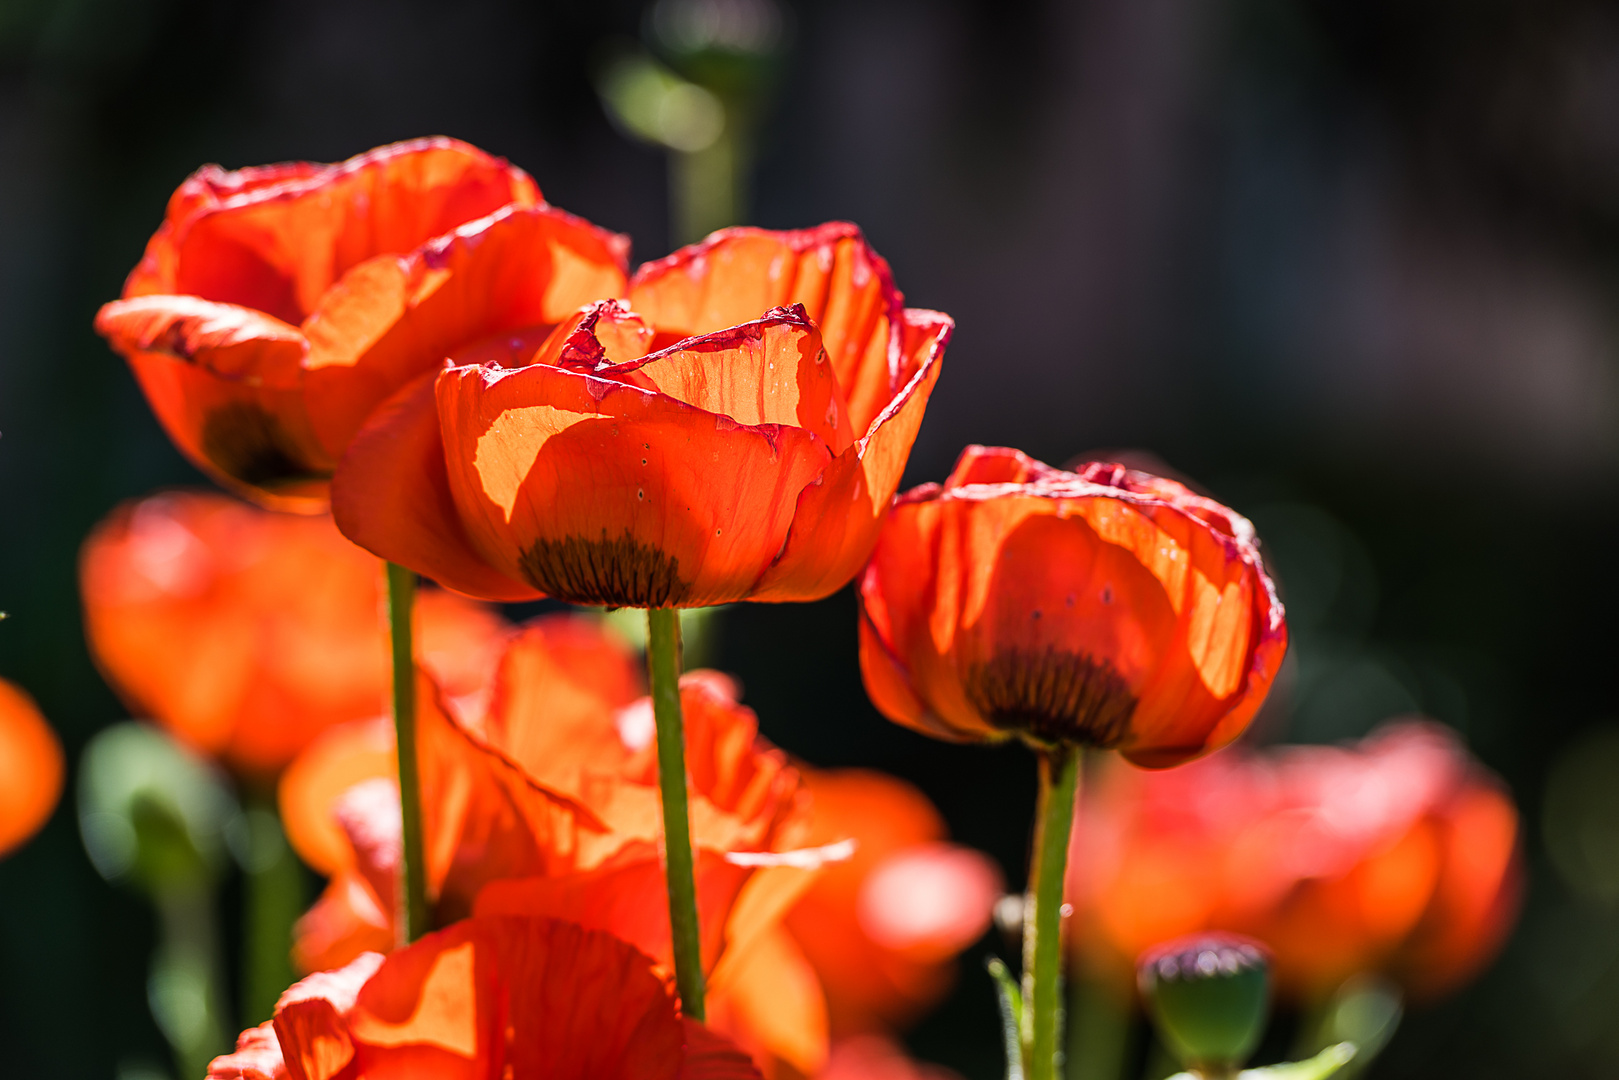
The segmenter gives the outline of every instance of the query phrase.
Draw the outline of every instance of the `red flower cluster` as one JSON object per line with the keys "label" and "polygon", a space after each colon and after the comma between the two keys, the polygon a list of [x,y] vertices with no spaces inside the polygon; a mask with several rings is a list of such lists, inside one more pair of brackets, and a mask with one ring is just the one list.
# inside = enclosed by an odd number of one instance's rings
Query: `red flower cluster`
{"label": "red flower cluster", "polygon": [[[657,751],[677,689],[662,651],[657,721],[635,656],[595,618],[550,615],[517,628],[467,597],[665,608],[824,598],[860,573],[860,661],[871,699],[895,722],[958,742],[1021,738],[1042,754],[1042,821],[1026,1067],[1036,1080],[1053,1075],[1062,855],[1081,745],[1116,750],[1136,765],[1172,767],[1229,744],[1259,710],[1287,646],[1284,617],[1246,519],[1174,482],[1104,462],[1066,473],[1007,449],[968,447],[948,480],[894,497],[954,325],[945,314],[906,308],[887,264],[848,223],[786,233],[732,228],[629,274],[627,240],[549,206],[522,171],[461,142],[435,138],[383,147],[340,164],[200,171],[180,186],[142,261],[96,326],[127,359],[173,442],[219,482],[288,518],[202,494],[165,494],[120,508],[86,543],[81,568],[87,628],[96,660],[131,705],[252,779],[279,777],[279,806],[293,848],[330,881],[294,933],[303,979],[209,1076],[341,1080],[411,1075],[729,1080],[753,1076],[923,1076],[888,1040],[948,989],[956,955],[983,934],[1003,881],[991,861],[948,841],[941,816],[918,790],[877,772],[811,769],[766,742],[731,678],[699,670],[680,680],[699,934],[682,936],[681,994],[699,1005],[706,974],[708,1025],[678,1015]],[[1512,804],[1435,729],[1408,727],[1349,750],[1227,755],[1155,777],[1117,767],[1081,809],[1071,876],[1094,960],[1199,928],[1246,930],[1275,947],[1283,982],[1315,994],[1358,970],[1386,969],[1426,993],[1466,976],[1503,932],[1516,889]],[[438,931],[400,948],[402,829],[379,567],[361,548],[455,590],[423,593],[418,610],[415,733],[427,899]],[[34,732],[29,782],[0,786],[20,809],[0,801],[0,850],[34,827],[60,785],[60,764]],[[0,739],[30,728],[0,683]]]}
{"label": "red flower cluster", "polygon": [[953,324],[945,315],[905,308],[886,264],[849,224],[785,233],[735,228],[626,276],[627,241],[546,205],[526,174],[465,144],[442,139],[392,145],[333,166],[290,165],[228,173],[210,166],[184,182],[120,300],[103,307],[96,326],[130,362],[168,433],[195,463],[232,488],[277,508],[320,509],[330,489],[341,529],[362,546],[468,594],[497,600],[538,597],[633,606],[697,606],[741,599],[792,600],[823,597],[849,580],[866,559],[913,442]]}
{"label": "red flower cluster", "polygon": [[1248,934],[1270,945],[1280,985],[1305,999],[1319,999],[1357,971],[1382,971],[1419,997],[1433,997],[1466,980],[1494,954],[1514,916],[1522,879],[1518,815],[1500,783],[1471,760],[1448,730],[1425,722],[1386,726],[1354,747],[1291,747],[1261,754],[1236,748],[1181,769],[1154,774],[1110,767],[1076,817],[1068,891],[1080,914],[1072,942],[1092,963],[1124,972],[1144,948],[1184,934],[1215,929]]}

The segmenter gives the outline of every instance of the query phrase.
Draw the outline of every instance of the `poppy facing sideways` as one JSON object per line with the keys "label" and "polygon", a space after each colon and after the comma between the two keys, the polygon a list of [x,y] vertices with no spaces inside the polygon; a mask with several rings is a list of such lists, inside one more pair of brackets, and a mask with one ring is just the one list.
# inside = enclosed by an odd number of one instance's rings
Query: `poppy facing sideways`
{"label": "poppy facing sideways", "polygon": [[460,1078],[508,1077],[512,1080],[748,1080],[759,1076],[745,1055],[697,1021],[681,1018],[665,984],[652,971],[648,958],[612,936],[553,919],[496,917],[466,919],[387,957],[368,952],[340,970],[311,976],[291,987],[278,1002],[273,1020],[241,1034],[236,1052],[212,1062],[208,1080],[380,1080],[385,1077]]}
{"label": "poppy facing sideways", "polygon": [[914,441],[953,323],[945,314],[905,308],[887,267],[852,224],[832,223],[796,233],[731,228],[636,271],[625,300],[607,299],[580,309],[562,325],[494,338],[452,353],[450,366],[399,391],[357,435],[333,482],[334,514],[345,534],[371,551],[470,595],[510,601],[547,595],[572,602],[637,607],[693,607],[744,600],[815,600],[843,586],[865,561]]}
{"label": "poppy facing sideways", "polygon": [[[377,560],[343,538],[327,517],[295,517],[265,512],[225,496],[172,491],[122,505],[94,530],[81,551],[80,578],[87,636],[93,656],[110,683],[137,714],[151,717],[187,744],[253,777],[273,776],[318,733],[334,725],[385,714],[389,700],[389,646],[382,611],[382,573]],[[434,589],[421,593],[415,614],[418,656],[454,700],[473,699],[487,685],[511,625],[481,604]]]}
{"label": "poppy facing sideways", "polygon": [[1381,972],[1419,998],[1435,997],[1467,980],[1492,957],[1512,925],[1522,884],[1517,812],[1500,782],[1469,757],[1452,733],[1438,724],[1405,722],[1386,726],[1355,745],[1283,747],[1258,754],[1239,747],[1177,770],[1154,774],[1111,766],[1085,797],[1075,820],[1067,890],[1080,915],[1071,942],[1094,969],[1124,972],[1139,952],[1162,941],[1207,929],[1247,934],[1271,947],[1279,987],[1308,1002],[1319,1000],[1356,972]]}
{"label": "poppy facing sideways", "polygon": [[59,740],[29,695],[10,682],[0,678],[0,858],[36,834],[50,817],[60,796],[64,774],[64,757]]}
{"label": "poppy facing sideways", "polygon": [[1283,610],[1260,560],[1251,524],[1235,512],[1172,481],[1101,462],[1072,473],[1051,468],[1010,449],[972,446],[964,451],[947,482],[914,488],[897,499],[860,585],[860,657],[867,693],[888,718],[927,734],[955,741],[1001,740],[1017,735],[1034,744],[1070,743],[1117,749],[1137,765],[1173,766],[1229,743],[1248,725],[1268,691],[1287,645]]}
{"label": "poppy facing sideways", "polygon": [[331,166],[300,162],[230,171],[207,165],[181,184],[119,299],[101,308],[95,327],[128,362],[170,439],[191,461],[225,486],[273,508],[312,512],[326,505],[328,481],[350,440],[376,405],[409,379],[438,366],[450,350],[484,334],[557,323],[581,304],[623,291],[627,242],[545,204],[527,174],[463,142],[431,138],[391,144]]}

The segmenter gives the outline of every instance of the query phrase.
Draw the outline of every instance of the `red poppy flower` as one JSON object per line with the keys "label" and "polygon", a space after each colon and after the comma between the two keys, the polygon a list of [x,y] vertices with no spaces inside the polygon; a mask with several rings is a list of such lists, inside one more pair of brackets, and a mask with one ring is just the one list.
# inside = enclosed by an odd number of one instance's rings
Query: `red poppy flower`
{"label": "red poppy flower", "polygon": [[758,1076],[746,1057],[719,1035],[695,1021],[681,1018],[664,982],[652,972],[647,957],[612,936],[549,918],[474,918],[429,935],[386,958],[370,952],[339,971],[311,976],[289,989],[279,1001],[272,1021],[241,1034],[236,1053],[213,1061],[209,1080],[380,1080],[385,1077],[506,1078],[513,1080],[747,1080]]}
{"label": "red poppy flower", "polygon": [[[81,552],[81,588],[89,646],[103,673],[136,712],[155,719],[184,742],[251,775],[272,775],[326,727],[386,713],[389,699],[389,646],[381,609],[382,574],[376,560],[340,536],[328,517],[299,518],[268,513],[221,496],[176,491],[122,505],[94,530]],[[435,590],[422,593],[416,613],[420,657],[458,701],[487,686],[509,625],[478,603]]]}
{"label": "red poppy flower", "polygon": [[60,796],[64,772],[63,753],[58,739],[29,695],[10,682],[0,678],[0,857],[19,846],[40,829],[49,818]]}
{"label": "red poppy flower", "polygon": [[1247,726],[1267,693],[1287,644],[1282,608],[1260,561],[1251,525],[1236,513],[1174,482],[1101,462],[1073,474],[1050,468],[1014,450],[974,446],[964,451],[947,483],[922,485],[898,498],[861,582],[861,667],[871,700],[891,719],[930,735],[955,741],[996,740],[1018,735],[1037,743],[1065,741],[1115,749],[1142,766],[1171,766],[1227,744]]}
{"label": "red poppy flower", "polygon": [[580,304],[622,292],[627,248],[622,239],[545,205],[525,173],[460,141],[438,138],[387,145],[333,166],[298,163],[227,172],[210,165],[186,180],[170,199],[166,218],[124,286],[123,298],[102,307],[95,327],[126,358],[169,436],[188,458],[223,485],[275,508],[311,511],[324,508],[328,481],[350,439],[376,405],[409,379],[436,367],[452,349],[487,334],[557,323]]}
{"label": "red poppy flower", "polygon": [[947,991],[955,975],[954,957],[988,930],[993,905],[1004,890],[1000,872],[991,860],[974,850],[947,843],[945,822],[924,794],[902,780],[869,770],[806,770],[803,777],[813,799],[809,844],[828,844],[851,837],[857,842],[852,858],[825,867],[785,923],[816,973],[826,995],[832,1038],[898,1029],[913,1021]]}
{"label": "red poppy flower", "polygon": [[1413,995],[1430,998],[1466,980],[1492,956],[1512,923],[1522,878],[1516,810],[1498,781],[1470,759],[1448,730],[1433,724],[1404,723],[1386,727],[1353,747],[1289,747],[1258,754],[1238,747],[1184,768],[1158,774],[1111,767],[1078,811],[1069,867],[1069,891],[1084,921],[1071,940],[1093,964],[1124,969],[1142,949],[1164,940],[1208,929],[1254,936],[1272,948],[1281,987],[1307,999],[1319,999],[1357,971],[1379,971],[1398,979]]}
{"label": "red poppy flower", "polygon": [[797,233],[734,228],[638,270],[627,300],[595,303],[552,332],[517,335],[452,355],[452,366],[399,392],[355,438],[334,482],[334,509],[344,534],[378,554],[469,594],[500,600],[550,596],[574,602],[643,607],[700,606],[744,599],[801,600],[826,596],[850,579],[865,559],[905,464],[953,325],[946,315],[904,308],[884,263],[851,225],[835,223]]}

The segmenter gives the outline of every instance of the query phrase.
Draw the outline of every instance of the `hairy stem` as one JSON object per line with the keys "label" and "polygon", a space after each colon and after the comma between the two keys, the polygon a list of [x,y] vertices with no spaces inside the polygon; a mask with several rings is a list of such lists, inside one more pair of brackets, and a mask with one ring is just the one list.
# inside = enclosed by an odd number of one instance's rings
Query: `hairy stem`
{"label": "hairy stem", "polygon": [[1061,913],[1067,857],[1081,758],[1080,748],[1064,743],[1039,752],[1039,791],[1031,868],[1024,913],[1023,1040],[1027,1080],[1058,1080],[1063,996],[1061,974],[1062,948]]}

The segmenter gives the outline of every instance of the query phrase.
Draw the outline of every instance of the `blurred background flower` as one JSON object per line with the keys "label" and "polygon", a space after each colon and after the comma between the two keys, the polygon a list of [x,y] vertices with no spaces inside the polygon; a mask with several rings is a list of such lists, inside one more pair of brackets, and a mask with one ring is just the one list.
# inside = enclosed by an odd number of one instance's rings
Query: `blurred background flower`
{"label": "blurred background flower", "polygon": [[[1619,21],[1604,3],[1246,0],[1219,6],[1154,1],[800,0],[770,42],[730,218],[783,229],[841,217],[860,221],[915,305],[948,310],[960,326],[905,483],[943,476],[965,442],[1009,443],[1054,463],[1104,447],[1147,447],[1255,522],[1288,603],[1292,646],[1255,738],[1320,744],[1363,736],[1388,717],[1420,711],[1454,728],[1521,806],[1526,886],[1522,916],[1494,966],[1437,1005],[1413,1009],[1375,1065],[1377,1076],[1608,1075],[1619,1058],[1619,909],[1613,901],[1619,815],[1609,771],[1619,699],[1608,671],[1619,586],[1599,570],[1619,518],[1619,398],[1612,266],[1619,251]],[[0,609],[0,675],[28,686],[75,762],[94,733],[129,714],[94,672],[75,595],[75,551],[112,505],[200,477],[169,444],[126,368],[89,329],[98,303],[117,293],[176,185],[203,161],[337,160],[366,147],[435,131],[467,139],[529,171],[557,204],[641,240],[638,261],[701,229],[670,211],[685,150],[643,141],[598,95],[613,57],[628,51],[723,102],[728,89],[660,40],[641,0],[575,5],[177,0],[16,0],[0,8],[0,337]],[[168,1069],[169,1044],[144,1005],[158,928],[139,892],[108,887],[87,858],[70,815],[58,814],[0,866],[0,1033],[16,1072],[82,1078]],[[1023,756],[939,745],[879,720],[859,684],[851,593],[818,604],[730,609],[706,661],[740,675],[768,738],[817,767],[870,766],[910,780],[934,802],[956,841],[992,853],[1009,881],[1022,879],[1032,793]],[[990,990],[972,971],[905,1039],[917,1055],[983,1078],[999,1074],[1000,1052]],[[219,871],[224,955],[240,952],[242,870],[227,860]]]}

